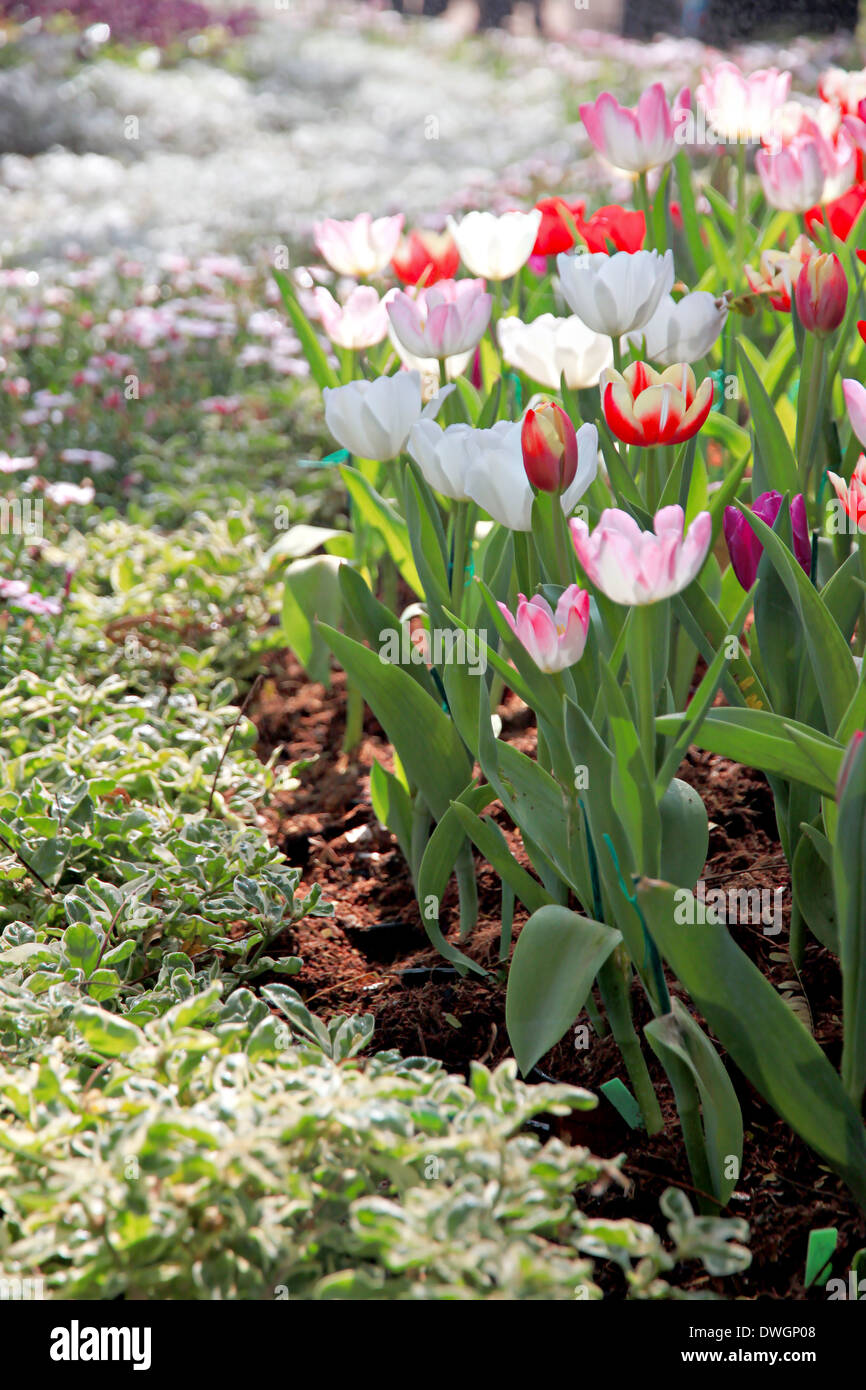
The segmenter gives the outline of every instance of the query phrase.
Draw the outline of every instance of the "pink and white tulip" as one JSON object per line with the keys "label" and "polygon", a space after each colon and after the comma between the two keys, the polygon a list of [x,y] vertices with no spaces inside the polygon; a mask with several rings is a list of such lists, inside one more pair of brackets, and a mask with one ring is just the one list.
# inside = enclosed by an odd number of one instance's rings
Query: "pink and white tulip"
{"label": "pink and white tulip", "polygon": [[843,114],[855,116],[859,114],[860,102],[866,99],[866,69],[855,71],[848,71],[838,68],[830,68],[821,75],[818,84],[818,92],[821,100],[835,107]]}
{"label": "pink and white tulip", "polygon": [[359,278],[365,278],[383,271],[389,265],[398,245],[404,221],[403,214],[373,220],[371,213],[362,213],[351,220],[343,221],[329,218],[314,224],[314,240],[318,250],[330,267],[339,274]]}
{"label": "pink and white tulip", "polygon": [[626,511],[606,508],[591,535],[585,522],[574,518],[570,524],[573,543],[580,563],[593,585],[614,602],[625,605],[647,605],[669,597],[687,587],[698,575],[706,558],[712,538],[712,519],[709,512],[700,512],[684,534],[684,511],[678,505],[661,508],[655,515],[653,532],[642,531]]}
{"label": "pink and white tulip", "polygon": [[590,620],[590,597],[588,592],[574,583],[563,591],[557,603],[555,612],[541,594],[528,599],[519,593],[517,611],[514,617],[503,602],[498,607],[512,630],[540,670],[546,673],[559,672],[577,663],[584,653]]}
{"label": "pink and white tulip", "polygon": [[446,280],[418,292],[415,297],[399,290],[388,302],[387,309],[394,332],[407,351],[420,358],[444,359],[472,350],[483,335],[491,318],[492,296],[486,293],[483,279],[469,280]]}
{"label": "pink and white tulip", "polygon": [[828,139],[815,124],[810,124],[774,154],[764,148],[756,154],[756,165],[768,203],[779,210],[801,213],[816,205],[833,201],[848,189],[855,180],[857,167],[857,148],[848,130],[841,128],[834,140]]}
{"label": "pink and white tulip", "polygon": [[747,76],[734,63],[726,61],[718,64],[711,70],[703,70],[703,80],[697,89],[697,96],[716,130],[728,141],[754,141],[768,137],[773,131],[780,107],[787,100],[792,74],[774,68],[758,70]]}
{"label": "pink and white tulip", "polygon": [[320,286],[313,291],[313,296],[320,321],[328,337],[336,346],[346,349],[363,349],[380,343],[387,334],[389,322],[386,303],[372,286],[359,285],[352,290],[344,304],[338,303],[326,289]]}
{"label": "pink and white tulip", "polygon": [[635,108],[624,107],[610,92],[604,92],[593,102],[580,105],[580,113],[589,138],[596,149],[614,167],[634,173],[641,173],[669,162],[677,151],[676,128],[690,107],[691,95],[688,88],[683,88],[670,106],[661,82],[656,82],[643,92]]}
{"label": "pink and white tulip", "polygon": [[862,445],[866,446],[866,387],[854,379],[848,378],[843,381],[843,392],[850,422],[854,433]]}

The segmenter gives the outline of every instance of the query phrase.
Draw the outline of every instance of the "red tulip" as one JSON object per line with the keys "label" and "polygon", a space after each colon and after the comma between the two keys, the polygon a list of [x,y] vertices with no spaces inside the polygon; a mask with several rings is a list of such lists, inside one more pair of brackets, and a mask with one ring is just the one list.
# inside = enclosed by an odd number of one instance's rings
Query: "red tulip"
{"label": "red tulip", "polygon": [[415,285],[421,281],[426,286],[455,277],[459,264],[459,252],[451,236],[447,233],[437,233],[427,230],[413,230],[399,245],[393,256],[391,264],[398,278],[405,284]]}
{"label": "red tulip", "polygon": [[816,227],[827,221],[836,238],[843,241],[847,239],[866,201],[866,183],[862,182],[857,184],[840,197],[822,206],[815,206],[805,213],[805,218],[808,229],[814,235]]}
{"label": "red tulip", "polygon": [[614,435],[625,443],[643,446],[682,443],[700,430],[709,415],[713,400],[713,382],[708,376],[698,388],[692,368],[684,363],[674,364],[661,373],[640,361],[630,363],[621,374],[611,368],[604,370],[600,379],[603,413],[607,424]]}
{"label": "red tulip", "polygon": [[521,431],[521,441],[525,472],[532,486],[542,491],[560,494],[570,486],[576,476],[578,456],[578,447],[575,429],[569,417],[559,405],[553,402],[546,402],[526,412]]}
{"label": "red tulip", "polygon": [[568,251],[575,245],[574,226],[579,224],[585,209],[585,202],[570,203],[561,197],[549,197],[536,203],[535,208],[543,214],[533,249],[533,256],[546,257]]}
{"label": "red tulip", "polygon": [[578,229],[585,240],[590,253],[607,252],[609,240],[618,251],[634,252],[642,249],[646,233],[645,215],[639,211],[629,211],[618,205],[605,205],[596,210],[589,219],[578,223]]}

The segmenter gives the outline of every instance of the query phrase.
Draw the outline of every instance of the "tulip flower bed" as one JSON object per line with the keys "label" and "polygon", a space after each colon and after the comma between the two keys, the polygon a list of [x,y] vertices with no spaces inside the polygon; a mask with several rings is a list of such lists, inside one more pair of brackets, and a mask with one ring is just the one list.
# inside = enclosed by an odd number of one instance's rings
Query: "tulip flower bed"
{"label": "tulip flower bed", "polygon": [[[298,277],[276,276],[317,384],[352,508],[351,547],[341,537],[287,568],[284,622],[293,650],[310,677],[324,679],[334,658],[346,674],[345,757],[360,747],[366,703],[389,743],[368,765],[372,811],[400,845],[427,938],[456,982],[506,980],[504,1024],[523,1075],[556,1060],[573,1032],[587,1052],[584,1077],[603,1055],[612,1105],[649,1140],[674,1126],[705,1211],[748,1200],[750,1156],[741,1106],[755,1094],[839,1180],[859,1239],[866,1188],[861,897],[851,853],[866,825],[861,510],[866,411],[862,372],[861,164],[866,138],[860,74],[827,73],[816,98],[792,98],[785,72],[742,73],[724,62],[670,101],[657,83],[629,110],[606,92],[580,112],[597,153],[634,176],[635,210],[549,198],[531,210],[449,217],[444,236],[404,230],[401,217],[318,223],[316,250],[348,283],[341,301],[318,289],[313,314],[336,356],[329,357],[297,298]],[[764,772],[777,826],[773,888],[722,869],[708,889],[709,819],[690,747]],[[814,1005],[839,1012],[839,1033],[828,1040],[809,998],[815,953],[830,957],[841,984]],[[525,709],[538,736],[521,744],[512,737],[515,709]],[[714,146],[714,174],[695,195],[703,144]],[[498,884],[498,911],[485,896],[481,920],[479,879]],[[353,936],[376,951],[375,922]]]}
{"label": "tulip flower bed", "polygon": [[579,108],[593,150],[634,189],[623,205],[551,188],[532,207],[454,211],[431,229],[394,214],[320,219],[299,256],[65,262],[44,283],[28,270],[4,269],[0,605],[0,1275],[40,1279],[53,1298],[827,1298],[866,1250],[866,930],[862,852],[866,827],[866,328],[866,75],[829,70],[814,93],[791,95],[789,74],[716,64],[692,92],[651,84],[632,109],[605,91]]}

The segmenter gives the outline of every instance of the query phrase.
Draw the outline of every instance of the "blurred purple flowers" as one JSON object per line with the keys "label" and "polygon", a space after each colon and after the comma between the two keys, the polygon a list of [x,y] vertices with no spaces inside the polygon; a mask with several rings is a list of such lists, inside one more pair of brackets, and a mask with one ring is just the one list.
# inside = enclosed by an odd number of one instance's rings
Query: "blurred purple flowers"
{"label": "blurred purple flowers", "polygon": [[55,14],[69,14],[83,28],[104,23],[110,27],[112,40],[123,43],[145,43],[165,47],[183,37],[192,35],[218,24],[235,37],[249,33],[255,26],[259,15],[251,5],[242,7],[222,14],[195,0],[0,0],[0,17],[16,18],[19,22],[38,17],[44,20]]}

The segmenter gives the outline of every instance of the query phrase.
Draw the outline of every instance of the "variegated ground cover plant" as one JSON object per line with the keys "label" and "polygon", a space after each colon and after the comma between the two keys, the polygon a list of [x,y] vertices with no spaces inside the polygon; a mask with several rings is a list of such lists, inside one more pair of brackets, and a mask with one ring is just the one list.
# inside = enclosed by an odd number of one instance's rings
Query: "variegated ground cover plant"
{"label": "variegated ground cover plant", "polygon": [[257,815],[273,794],[305,771],[275,757],[264,767],[232,676],[260,643],[282,641],[278,628],[261,635],[262,613],[275,604],[273,562],[233,527],[198,517],[170,537],[117,517],[97,523],[83,539],[66,518],[45,550],[31,544],[14,558],[27,593],[49,593],[53,577],[74,567],[75,579],[56,613],[7,606],[0,669],[0,1266],[4,1289],[54,1299],[598,1299],[611,1280],[623,1296],[652,1300],[686,1296],[696,1273],[730,1275],[749,1266],[746,1223],[698,1214],[681,1192],[666,1193],[657,1224],[585,1215],[579,1197],[629,1185],[616,1162],[530,1131],[532,1118],[592,1108],[596,1098],[578,1087],[524,1085],[512,1061],[492,1071],[474,1064],[467,1082],[430,1060],[374,1050],[372,1016],[316,1018],[284,980],[303,969],[300,957],[271,949],[300,919],[334,912],[269,843]]}
{"label": "variegated ground cover plant", "polygon": [[[307,269],[275,276],[322,397],[352,515],[351,539],[326,534],[286,571],[284,630],[309,671],[326,678],[330,653],[349,678],[346,748],[352,750],[366,701],[393,743],[396,772],[373,769],[373,806],[403,847],[430,942],[462,972],[485,973],[470,951],[477,910],[474,850],[492,865],[503,882],[501,961],[509,959],[515,899],[530,912],[508,968],[507,1022],[513,1050],[526,1074],[587,1007],[597,1031],[614,1033],[647,1130],[663,1125],[645,1049],[655,1052],[673,1088],[695,1183],[710,1208],[726,1205],[740,1172],[744,1131],[738,1098],[708,1029],[777,1112],[866,1200],[866,1142],[861,1115],[866,1059],[862,841],[866,819],[864,546],[866,405],[863,332],[866,75],[828,70],[815,94],[792,94],[786,71],[743,72],[727,61],[704,73],[698,89],[670,95],[656,82],[628,109],[608,92],[580,106],[586,132],[602,160],[633,177],[632,208],[555,195],[526,210],[469,213],[438,230],[404,228],[402,216],[323,219],[314,229],[317,255],[341,277],[336,298]],[[794,887],[789,953],[799,968],[807,931],[838,954],[844,986],[844,1049],[839,1072],[716,911],[698,911],[692,896],[708,854],[707,814],[699,796],[676,776],[690,743],[766,771]],[[499,701],[505,685],[533,710],[539,738],[534,758],[499,738]],[[460,940],[442,930],[439,906],[452,873],[460,891]],[[516,859],[487,809],[497,803],[516,826],[532,871]],[[639,1037],[633,1021],[631,981],[637,976],[653,1016]],[[670,996],[670,974],[685,988],[691,1009]]]}

